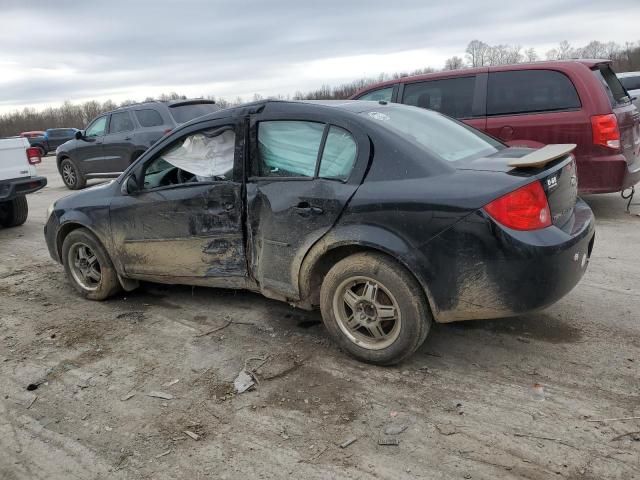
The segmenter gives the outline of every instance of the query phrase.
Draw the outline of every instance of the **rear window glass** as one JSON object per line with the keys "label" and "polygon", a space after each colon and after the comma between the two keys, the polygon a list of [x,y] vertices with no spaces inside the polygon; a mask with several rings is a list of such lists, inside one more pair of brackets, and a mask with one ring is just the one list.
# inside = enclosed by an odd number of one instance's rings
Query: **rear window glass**
{"label": "rear window glass", "polygon": [[325,125],[321,123],[302,121],[266,121],[258,123],[259,175],[265,177],[314,177],[316,168],[317,159]]}
{"label": "rear window glass", "polygon": [[113,113],[111,116],[109,131],[111,133],[116,133],[130,131],[134,129],[133,124],[130,118],[129,113],[125,111],[126,112]]}
{"label": "rear window glass", "polygon": [[330,126],[324,146],[319,171],[319,177],[331,179],[345,180],[349,177],[357,155],[357,146],[355,140],[348,131],[336,126]]}
{"label": "rear window glass", "polygon": [[626,91],[613,71],[607,66],[603,66],[593,71],[597,78],[600,80],[606,91],[612,106],[626,103],[630,101]]}
{"label": "rear window glass", "polygon": [[575,88],[569,78],[560,72],[549,70],[524,70],[520,71],[497,72],[489,74],[489,79],[487,105],[487,115],[498,115],[567,110],[580,108],[581,104]]}
{"label": "rear window glass", "polygon": [[377,109],[360,113],[388,129],[445,161],[452,162],[470,160],[493,154],[504,148],[504,145],[488,136],[462,123],[451,119],[438,113],[426,109],[403,106],[381,106]]}
{"label": "rear window glass", "polygon": [[358,98],[358,100],[371,101],[385,101],[390,102],[392,98],[393,91],[393,87],[384,88],[376,90],[366,93]]}
{"label": "rear window glass", "polygon": [[163,119],[157,111],[150,109],[144,109],[140,110],[136,110],[135,114],[138,121],[142,127],[151,127],[163,125]]}
{"label": "rear window glass", "polygon": [[220,110],[220,109],[217,105],[210,103],[201,103],[199,104],[193,104],[173,106],[170,107],[170,111],[172,116],[177,123],[185,123],[195,118]]}
{"label": "rear window glass", "polygon": [[475,76],[463,77],[408,84],[405,85],[402,103],[438,111],[455,118],[468,118],[472,116],[472,109],[475,81]]}
{"label": "rear window glass", "polygon": [[640,89],[640,75],[637,76],[619,77],[619,79],[622,84],[626,89],[627,91],[632,90],[636,90]]}

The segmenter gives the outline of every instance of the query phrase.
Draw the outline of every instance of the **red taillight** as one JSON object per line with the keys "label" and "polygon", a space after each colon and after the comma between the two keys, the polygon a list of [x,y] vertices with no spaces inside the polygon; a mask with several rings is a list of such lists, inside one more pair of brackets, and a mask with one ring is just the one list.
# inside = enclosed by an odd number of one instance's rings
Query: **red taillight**
{"label": "red taillight", "polygon": [[608,114],[604,115],[591,116],[593,139],[594,144],[616,149],[620,149],[620,134],[617,119],[614,114]]}
{"label": "red taillight", "polygon": [[26,153],[29,164],[33,165],[41,163],[42,159],[41,158],[41,153],[39,148],[35,147],[30,147],[26,149]]}
{"label": "red taillight", "polygon": [[544,228],[551,225],[551,215],[546,195],[539,181],[534,181],[487,204],[484,208],[487,213],[495,220],[499,223],[509,228],[517,230],[534,230]]}

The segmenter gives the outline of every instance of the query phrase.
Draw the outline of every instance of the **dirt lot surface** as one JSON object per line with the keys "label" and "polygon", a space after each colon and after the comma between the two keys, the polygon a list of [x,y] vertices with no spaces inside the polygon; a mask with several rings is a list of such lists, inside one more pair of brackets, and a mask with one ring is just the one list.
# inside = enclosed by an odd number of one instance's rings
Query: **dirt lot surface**
{"label": "dirt lot surface", "polygon": [[[407,362],[395,368],[377,368],[354,361],[331,344],[317,314],[302,312],[254,294],[213,289],[151,285],[101,304],[80,299],[65,280],[62,267],[49,259],[42,232],[46,209],[53,200],[68,194],[55,170],[52,156],[39,171],[49,177],[49,187],[29,197],[31,213],[24,227],[0,230],[0,479],[38,479],[313,478],[540,479],[640,479],[640,432],[640,401],[640,217],[624,214],[624,202],[616,195],[586,197],[599,219],[595,247],[587,274],[576,289],[556,305],[541,313],[497,321],[477,321],[435,326],[423,347]],[[257,388],[234,395],[233,380],[244,367],[256,370]],[[149,396],[154,391],[168,398]]]}

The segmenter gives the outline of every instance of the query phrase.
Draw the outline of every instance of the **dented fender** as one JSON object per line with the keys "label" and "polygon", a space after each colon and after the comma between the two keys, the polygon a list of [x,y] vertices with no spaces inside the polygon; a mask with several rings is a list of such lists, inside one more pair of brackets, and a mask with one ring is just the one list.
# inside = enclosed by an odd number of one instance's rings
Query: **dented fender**
{"label": "dented fender", "polygon": [[422,255],[420,251],[411,246],[408,241],[392,231],[377,225],[361,224],[337,225],[311,247],[300,263],[298,282],[301,302],[309,301],[313,287],[312,282],[314,269],[326,254],[341,248],[348,247],[365,250],[376,250],[392,257],[398,261],[414,276],[421,286],[433,313],[434,317],[437,317],[436,305],[433,301],[430,289],[421,271],[429,270],[428,259]]}

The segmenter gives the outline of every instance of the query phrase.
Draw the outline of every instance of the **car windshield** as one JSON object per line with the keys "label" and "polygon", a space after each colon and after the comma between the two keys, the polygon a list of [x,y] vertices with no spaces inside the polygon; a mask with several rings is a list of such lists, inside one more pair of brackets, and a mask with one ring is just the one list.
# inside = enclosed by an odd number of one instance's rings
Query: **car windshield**
{"label": "car windshield", "polygon": [[204,115],[220,110],[218,106],[213,103],[199,103],[195,104],[188,104],[172,106],[170,108],[171,115],[178,124],[185,123],[191,120]]}
{"label": "car windshield", "polygon": [[466,161],[494,154],[505,147],[502,143],[464,124],[436,112],[416,107],[387,105],[360,113],[377,123],[434,154],[443,160],[450,162]]}

